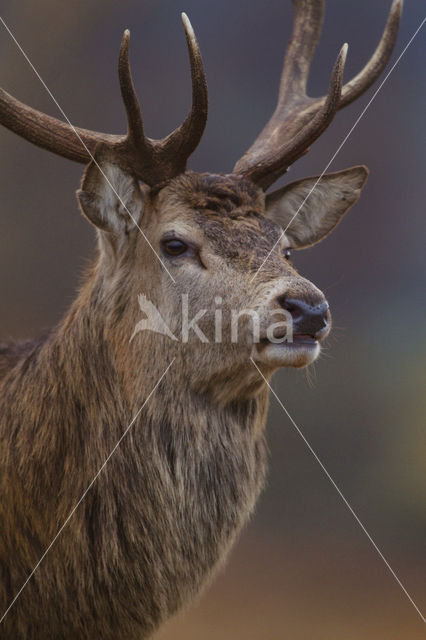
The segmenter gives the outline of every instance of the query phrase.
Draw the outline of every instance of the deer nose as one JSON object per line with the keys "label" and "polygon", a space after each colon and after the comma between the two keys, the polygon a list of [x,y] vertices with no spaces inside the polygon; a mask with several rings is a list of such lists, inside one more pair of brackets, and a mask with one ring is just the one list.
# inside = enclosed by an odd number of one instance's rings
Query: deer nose
{"label": "deer nose", "polygon": [[331,318],[327,301],[323,301],[317,304],[312,305],[300,299],[293,299],[282,296],[278,299],[281,307],[290,313],[292,317],[293,327],[293,335],[301,334],[311,336],[316,339],[321,339],[328,332],[330,324]]}

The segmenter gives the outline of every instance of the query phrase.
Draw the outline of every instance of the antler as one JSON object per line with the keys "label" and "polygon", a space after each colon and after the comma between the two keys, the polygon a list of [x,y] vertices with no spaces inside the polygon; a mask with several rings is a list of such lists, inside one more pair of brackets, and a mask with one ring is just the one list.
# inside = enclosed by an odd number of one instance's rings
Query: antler
{"label": "antler", "polygon": [[394,0],[389,15],[382,37],[376,50],[367,64],[354,78],[342,87],[342,81],[347,45],[343,46],[339,54],[332,73],[327,96],[313,99],[307,95],[306,90],[311,61],[317,46],[322,26],[325,1],[321,0],[293,0],[295,15],[293,33],[285,56],[279,91],[278,104],[272,117],[248,151],[244,155],[235,165],[233,172],[247,177],[265,189],[286,172],[290,165],[309,150],[310,146],[330,124],[337,110],[350,103],[364,93],[379,76],[388,62],[395,43],[402,9],[403,0]]}
{"label": "antler", "polygon": [[116,161],[124,169],[133,172],[139,179],[152,186],[177,175],[185,170],[187,159],[198,145],[206,125],[208,108],[207,86],[200,51],[191,25],[186,15],[182,15],[190,59],[192,83],[192,108],[184,123],[164,139],[156,141],[145,136],[140,108],[136,95],[131,75],[129,59],[129,46],[130,32],[125,30],[121,46],[119,61],[119,76],[121,92],[127,115],[128,131],[126,136],[106,134],[79,128],[74,129],[68,124],[25,105],[0,88],[0,123],[27,140],[38,146],[76,162],[87,163],[100,142],[113,151]]}

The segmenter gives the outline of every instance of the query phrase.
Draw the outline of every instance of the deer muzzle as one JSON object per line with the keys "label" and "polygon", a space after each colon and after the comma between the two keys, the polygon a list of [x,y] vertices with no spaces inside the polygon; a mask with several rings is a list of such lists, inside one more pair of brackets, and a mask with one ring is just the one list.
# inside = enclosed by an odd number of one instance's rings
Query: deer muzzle
{"label": "deer muzzle", "polygon": [[293,298],[288,298],[285,296],[279,299],[280,306],[284,309],[289,312],[292,318],[293,332],[293,340],[321,340],[327,336],[330,330],[331,318],[328,302],[324,300],[316,304],[312,304],[301,299]]}

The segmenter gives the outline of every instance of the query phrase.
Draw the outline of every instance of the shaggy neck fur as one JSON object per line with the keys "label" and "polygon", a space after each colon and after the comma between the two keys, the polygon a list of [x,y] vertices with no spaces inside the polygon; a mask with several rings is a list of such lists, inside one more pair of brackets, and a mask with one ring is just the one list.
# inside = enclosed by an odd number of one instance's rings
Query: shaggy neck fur
{"label": "shaggy neck fur", "polygon": [[[193,387],[183,346],[166,344],[166,338],[145,332],[137,349],[129,344],[130,328],[123,319],[127,301],[124,286],[107,295],[101,271],[96,267],[64,321],[39,343],[4,347],[0,352],[0,433],[1,443],[0,482],[2,497],[0,509],[0,606],[5,610],[134,417],[138,417],[4,620],[0,636],[8,640],[97,638],[134,640],[148,637],[161,623],[197,593],[223,557],[250,514],[263,483],[265,464],[263,426],[266,418],[267,396],[265,389],[254,388],[243,400],[225,396],[226,381],[219,376],[210,383],[221,389],[222,402],[219,406],[206,381],[204,390]],[[144,407],[144,402],[173,357],[175,362]]]}

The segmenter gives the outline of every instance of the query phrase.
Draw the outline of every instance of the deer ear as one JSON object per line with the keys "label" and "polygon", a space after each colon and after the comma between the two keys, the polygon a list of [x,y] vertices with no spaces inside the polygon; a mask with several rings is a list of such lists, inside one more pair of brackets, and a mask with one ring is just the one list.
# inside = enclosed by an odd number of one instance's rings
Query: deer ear
{"label": "deer ear", "polygon": [[266,215],[282,227],[290,241],[293,248],[298,249],[306,248],[315,244],[323,239],[334,229],[351,206],[357,202],[368,177],[368,169],[364,166],[356,166],[345,170],[324,175],[317,185],[318,176],[299,180],[267,195],[266,202]]}
{"label": "deer ear", "polygon": [[115,236],[125,234],[139,223],[144,206],[145,195],[136,179],[133,175],[122,170],[114,161],[114,157],[105,148],[99,148],[96,152],[94,158],[87,167],[83,176],[81,187],[76,194],[83,215],[96,227]]}

